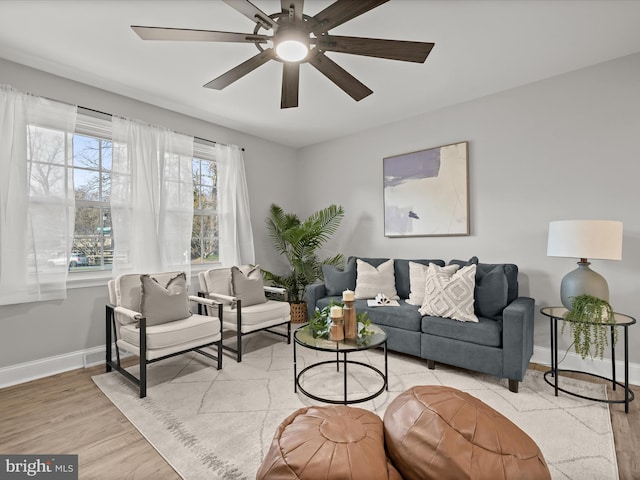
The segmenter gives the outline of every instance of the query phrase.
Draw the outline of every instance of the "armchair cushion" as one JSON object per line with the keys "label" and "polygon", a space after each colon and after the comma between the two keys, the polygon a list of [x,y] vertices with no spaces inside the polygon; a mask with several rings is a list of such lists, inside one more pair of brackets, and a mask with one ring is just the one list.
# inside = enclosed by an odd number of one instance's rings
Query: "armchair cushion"
{"label": "armchair cushion", "polygon": [[189,302],[186,284],[186,276],[184,272],[181,272],[172,277],[165,283],[161,283],[158,279],[146,274],[140,275],[141,288],[140,289],[140,310],[147,320],[147,326],[152,326],[183,319],[190,316]]}
{"label": "armchair cushion", "polygon": [[[196,340],[203,343],[200,339],[206,339],[213,336],[212,342],[221,331],[221,323],[207,316],[194,314],[189,317],[179,320],[151,326],[148,326],[146,332],[147,350],[165,349],[178,346],[182,349],[184,344]],[[140,345],[140,336],[139,329],[132,325],[127,325],[120,328],[121,339],[130,344],[139,347]]]}
{"label": "armchair cushion", "polygon": [[259,266],[253,268],[245,275],[237,266],[231,266],[231,285],[232,295],[239,298],[242,302],[242,307],[265,303],[267,300],[264,291],[264,285]]}

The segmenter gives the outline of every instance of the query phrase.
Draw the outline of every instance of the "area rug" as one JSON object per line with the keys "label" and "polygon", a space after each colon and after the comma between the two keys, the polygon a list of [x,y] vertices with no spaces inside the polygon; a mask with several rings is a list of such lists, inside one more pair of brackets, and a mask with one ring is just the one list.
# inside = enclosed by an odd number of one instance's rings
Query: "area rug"
{"label": "area rug", "polygon": [[[218,372],[207,358],[196,354],[183,355],[152,364],[148,369],[148,396],[139,400],[136,388],[119,373],[114,372],[93,377],[94,382],[114,404],[184,479],[253,479],[280,422],[298,408],[319,403],[293,391],[293,346],[268,333],[260,333],[245,338],[243,361],[239,363],[225,353],[223,369]],[[506,380],[438,364],[435,370],[428,370],[424,360],[388,352],[389,391],[368,402],[352,405],[374,411],[382,418],[387,405],[400,393],[415,385],[446,385],[468,392],[503,414],[525,431],[540,446],[554,479],[618,479],[618,474],[612,429],[607,405],[562,394],[556,397],[540,371],[528,371],[517,395],[509,391]],[[304,389],[322,396],[339,399],[342,394],[342,373],[337,373],[334,364],[308,371],[302,379]],[[349,398],[362,398],[380,388],[382,381],[371,369],[355,366],[349,368]],[[606,398],[605,386],[562,378],[563,387],[593,397]],[[298,371],[306,365],[336,357],[297,346]],[[384,359],[381,349],[350,354],[349,358],[383,369]],[[137,367],[130,367],[131,372],[137,374]]]}

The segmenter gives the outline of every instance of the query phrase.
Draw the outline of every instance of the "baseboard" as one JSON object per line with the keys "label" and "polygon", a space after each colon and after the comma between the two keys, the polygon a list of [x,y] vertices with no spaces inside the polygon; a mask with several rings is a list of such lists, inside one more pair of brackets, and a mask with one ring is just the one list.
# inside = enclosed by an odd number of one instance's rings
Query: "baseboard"
{"label": "baseboard", "polygon": [[[573,351],[558,351],[559,364],[559,368],[596,374],[604,377],[611,378],[612,370],[612,363],[610,358],[604,358],[604,360],[587,358],[583,360],[581,356]],[[551,348],[534,346],[534,353],[531,362],[549,366],[551,359]],[[640,386],[640,364],[629,362],[629,383],[632,385]],[[624,383],[624,361],[617,358],[615,363],[616,371],[616,380],[620,382]]]}
{"label": "baseboard", "polygon": [[[105,363],[105,346],[99,346],[92,348],[23,363],[7,367],[0,368],[0,388],[15,385],[80,368],[87,368]],[[121,352],[121,359],[130,355],[125,352]]]}
{"label": "baseboard", "polygon": [[[99,346],[92,348],[6,367],[0,369],[0,388],[19,384],[76,369],[93,367],[105,363],[105,346]],[[568,352],[560,351],[559,356],[561,361],[560,368],[588,372],[610,378],[611,374],[611,360],[606,358],[602,360],[584,360],[574,352]],[[543,365],[550,365],[551,349],[546,347],[534,346],[534,351],[531,362]],[[633,385],[640,385],[640,364],[629,363],[629,382]],[[618,381],[624,381],[624,362],[616,359],[616,376]],[[125,358],[131,354],[121,351],[121,357]]]}

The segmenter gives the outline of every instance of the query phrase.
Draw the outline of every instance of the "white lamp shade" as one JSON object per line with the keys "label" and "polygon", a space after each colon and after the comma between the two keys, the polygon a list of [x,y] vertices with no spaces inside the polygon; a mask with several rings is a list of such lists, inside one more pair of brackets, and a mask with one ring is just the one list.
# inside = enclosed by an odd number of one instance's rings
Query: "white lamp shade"
{"label": "white lamp shade", "polygon": [[547,256],[593,259],[621,260],[622,256],[623,223],[618,221],[598,220],[565,220],[550,222],[549,227]]}

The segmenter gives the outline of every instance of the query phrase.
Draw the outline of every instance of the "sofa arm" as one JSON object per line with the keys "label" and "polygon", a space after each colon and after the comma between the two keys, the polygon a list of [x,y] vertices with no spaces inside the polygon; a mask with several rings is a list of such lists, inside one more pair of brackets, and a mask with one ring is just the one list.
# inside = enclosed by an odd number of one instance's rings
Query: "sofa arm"
{"label": "sofa arm", "polygon": [[533,336],[535,300],[527,297],[518,297],[503,310],[503,377],[508,379],[521,381],[529,365],[529,362],[533,354]]}
{"label": "sofa arm", "polygon": [[306,286],[306,290],[306,294],[305,294],[307,306],[307,316],[309,320],[312,317],[315,310],[317,300],[326,296],[326,291],[325,284],[321,283],[317,283]]}

